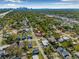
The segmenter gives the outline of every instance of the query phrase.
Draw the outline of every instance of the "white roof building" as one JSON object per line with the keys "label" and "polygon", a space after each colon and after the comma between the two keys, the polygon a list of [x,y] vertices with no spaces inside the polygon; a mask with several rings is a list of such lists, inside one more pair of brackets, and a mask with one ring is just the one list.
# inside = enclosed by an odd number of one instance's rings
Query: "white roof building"
{"label": "white roof building", "polygon": [[3,45],[5,46],[0,46],[0,50],[2,50],[10,46],[11,45]]}
{"label": "white roof building", "polygon": [[69,37],[64,36],[63,39],[65,40],[69,40]]}
{"label": "white roof building", "polygon": [[33,54],[32,59],[39,59],[38,55],[34,55]]}
{"label": "white roof building", "polygon": [[65,36],[61,38],[57,41],[62,42],[66,40],[70,40],[68,39],[70,38]]}
{"label": "white roof building", "polygon": [[7,53],[5,52],[7,51],[3,50],[11,45],[3,45],[5,46],[0,46],[0,58],[1,56],[1,55]]}
{"label": "white roof building", "polygon": [[76,52],[75,54],[78,58],[79,56],[79,52]]}
{"label": "white roof building", "polygon": [[52,36],[53,37],[48,37],[48,40],[52,42],[56,42],[56,39]]}
{"label": "white roof building", "polygon": [[45,46],[47,46],[49,44],[48,40],[42,40],[42,44]]}
{"label": "white roof building", "polygon": [[25,31],[29,32],[31,30],[29,28],[25,28]]}
{"label": "white roof building", "polygon": [[60,42],[63,42],[64,40],[65,39],[61,38],[57,40]]}

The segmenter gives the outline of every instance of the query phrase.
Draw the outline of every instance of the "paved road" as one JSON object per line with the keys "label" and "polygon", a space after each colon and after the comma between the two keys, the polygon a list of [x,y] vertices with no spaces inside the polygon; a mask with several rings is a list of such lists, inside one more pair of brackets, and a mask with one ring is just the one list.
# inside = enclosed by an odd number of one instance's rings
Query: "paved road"
{"label": "paved road", "polygon": [[38,47],[44,58],[44,59],[48,59],[46,55],[44,53],[43,49],[42,49],[38,40],[39,40],[35,35],[31,26],[31,30],[32,32],[33,38],[36,42]]}
{"label": "paved road", "polygon": [[0,14],[0,18],[2,18],[7,14],[13,11],[11,10],[8,11]]}

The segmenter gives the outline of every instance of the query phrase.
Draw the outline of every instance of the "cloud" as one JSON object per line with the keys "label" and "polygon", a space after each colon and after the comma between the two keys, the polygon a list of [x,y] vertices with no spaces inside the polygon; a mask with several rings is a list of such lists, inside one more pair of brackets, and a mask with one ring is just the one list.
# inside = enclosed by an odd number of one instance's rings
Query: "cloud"
{"label": "cloud", "polygon": [[16,4],[0,4],[0,8],[17,8],[21,7],[34,8],[38,8],[36,9],[41,8],[48,8],[57,9],[61,9],[70,8],[79,9],[79,4],[74,4],[76,5],[72,4],[70,4],[64,3],[66,4],[62,3],[63,4],[59,3],[60,4],[55,3],[57,4],[53,3],[55,4],[51,3],[53,4],[43,5],[42,6],[38,5],[34,4],[36,5],[28,5]]}
{"label": "cloud", "polygon": [[9,2],[17,2],[20,3],[18,2],[28,1],[26,0],[4,0],[2,1]]}
{"label": "cloud", "polygon": [[27,7],[25,5],[13,4],[0,4],[0,8],[16,8],[23,7]]}
{"label": "cloud", "polygon": [[[29,5],[27,6],[28,8],[37,8],[38,9],[38,8],[49,8],[50,9],[52,8],[52,9],[65,9],[68,8],[68,9],[72,9],[73,8],[73,9],[79,9],[79,4],[73,4],[73,3],[65,3],[65,2],[63,3],[63,2],[60,2],[60,3],[50,3],[45,5],[43,4],[43,5],[41,4],[41,5],[40,4],[39,5]],[[41,6],[42,5],[42,6]]]}
{"label": "cloud", "polygon": [[57,5],[55,4],[62,5],[69,5],[74,3],[62,2],[56,2],[54,3],[48,3],[50,4],[54,4]]}
{"label": "cloud", "polygon": [[79,0],[60,0],[62,1],[73,2],[74,1],[75,2],[79,2]]}
{"label": "cloud", "polygon": [[[0,4],[0,8],[17,8],[21,7],[34,8],[47,8],[58,9],[62,8],[60,9],[70,8],[79,9],[79,3],[66,2],[57,2],[53,3],[55,2],[51,3],[53,2],[49,3],[44,4],[44,2],[42,5],[42,2],[40,6],[40,4],[33,4],[24,2],[27,4],[19,3],[12,3]],[[23,1],[25,0],[20,0]],[[16,1],[11,1],[14,2]],[[10,1],[12,0],[8,0]],[[17,0],[17,1],[18,1],[19,0]]]}
{"label": "cloud", "polygon": [[5,0],[3,1],[10,2],[22,2],[19,0]]}

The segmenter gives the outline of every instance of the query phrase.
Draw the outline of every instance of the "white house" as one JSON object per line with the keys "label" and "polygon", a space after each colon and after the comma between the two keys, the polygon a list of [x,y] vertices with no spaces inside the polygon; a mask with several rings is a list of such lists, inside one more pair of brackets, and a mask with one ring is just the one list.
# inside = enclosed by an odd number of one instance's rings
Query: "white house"
{"label": "white house", "polygon": [[48,40],[44,39],[46,40],[42,40],[42,44],[45,46],[48,46],[49,43]]}
{"label": "white house", "polygon": [[25,31],[28,32],[31,30],[29,28],[25,28]]}
{"label": "white house", "polygon": [[33,54],[32,59],[39,59],[38,55],[34,55]]}
{"label": "white house", "polygon": [[63,42],[64,40],[65,39],[61,38],[57,40],[60,42]]}
{"label": "white house", "polygon": [[52,36],[47,38],[49,39],[48,40],[52,42],[56,42],[56,39]]}
{"label": "white house", "polygon": [[69,37],[64,36],[63,39],[65,40],[69,40]]}
{"label": "white house", "polygon": [[3,45],[5,46],[0,46],[0,50],[2,50],[10,46],[11,45]]}
{"label": "white house", "polygon": [[77,56],[78,59],[79,57],[79,52],[77,52],[76,51],[75,56]]}

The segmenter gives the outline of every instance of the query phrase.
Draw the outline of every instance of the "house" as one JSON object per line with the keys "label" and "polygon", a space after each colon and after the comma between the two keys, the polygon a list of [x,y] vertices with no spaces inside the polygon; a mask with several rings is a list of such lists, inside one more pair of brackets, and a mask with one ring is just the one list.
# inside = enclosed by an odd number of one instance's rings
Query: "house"
{"label": "house", "polygon": [[63,39],[65,40],[69,40],[70,38],[66,36],[64,36]]}
{"label": "house", "polygon": [[59,47],[58,46],[57,51],[58,53],[63,56],[64,59],[69,59],[70,57],[70,56],[69,52],[64,49],[65,48]]}
{"label": "house", "polygon": [[34,48],[33,51],[33,55],[35,55],[39,54],[39,49],[38,48]]}
{"label": "house", "polygon": [[2,50],[7,48],[11,45],[3,45],[5,46],[0,46],[0,50]]}
{"label": "house", "polygon": [[31,30],[28,28],[26,28],[25,31],[28,32]]}
{"label": "house", "polygon": [[32,43],[29,43],[28,46],[28,48],[32,48]]}
{"label": "house", "polygon": [[29,32],[30,32],[30,29],[28,28],[26,28],[22,31]]}
{"label": "house", "polygon": [[9,31],[7,34],[6,32],[3,36],[3,38],[6,38],[10,36],[10,35]]}
{"label": "house", "polygon": [[35,30],[35,35],[39,37],[41,37],[45,35],[45,33],[43,33],[43,32],[39,30]]}
{"label": "house", "polygon": [[73,42],[72,41],[73,45],[79,44],[78,43],[74,41]]}
{"label": "house", "polygon": [[39,56],[38,55],[34,55],[33,54],[32,59],[39,59]]}
{"label": "house", "polygon": [[63,37],[62,37],[59,39],[57,40],[60,42],[67,41],[71,38],[65,36]]}
{"label": "house", "polygon": [[5,54],[5,50],[0,50],[0,57],[3,57],[1,56]]}
{"label": "house", "polygon": [[20,41],[18,46],[20,47],[24,47],[24,43],[21,41]]}
{"label": "house", "polygon": [[14,59],[21,59],[21,57],[15,56],[17,57],[13,58]]}
{"label": "house", "polygon": [[1,26],[0,24],[0,31],[3,27],[2,24]]}
{"label": "house", "polygon": [[57,40],[60,42],[63,42],[64,40],[65,39],[61,38]]}
{"label": "house", "polygon": [[17,30],[13,29],[12,32],[12,34],[17,34],[19,32]]}
{"label": "house", "polygon": [[79,57],[79,52],[76,52],[75,55],[77,58],[78,59]]}
{"label": "house", "polygon": [[6,53],[5,49],[9,47],[11,45],[3,45],[5,46],[0,46],[0,57],[3,57],[1,56],[6,54]]}
{"label": "house", "polygon": [[27,27],[29,27],[29,20],[27,18],[25,21],[24,19],[22,23]]}
{"label": "house", "polygon": [[39,59],[38,55],[39,53],[39,49],[38,48],[34,48],[33,53],[32,59]]}
{"label": "house", "polygon": [[29,41],[32,40],[32,36],[28,35],[27,38]]}
{"label": "house", "polygon": [[56,42],[56,39],[52,36],[47,38],[50,42],[54,43],[52,42]]}
{"label": "house", "polygon": [[20,40],[21,40],[21,38],[19,36],[15,39]]}
{"label": "house", "polygon": [[25,40],[26,38],[26,36],[24,36],[23,35],[22,40]]}
{"label": "house", "polygon": [[42,42],[43,46],[47,47],[49,43],[47,39],[43,39]]}
{"label": "house", "polygon": [[42,35],[41,31],[37,31],[36,33],[35,31],[35,35],[41,37]]}

